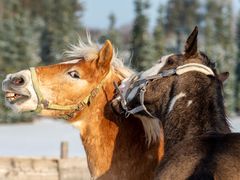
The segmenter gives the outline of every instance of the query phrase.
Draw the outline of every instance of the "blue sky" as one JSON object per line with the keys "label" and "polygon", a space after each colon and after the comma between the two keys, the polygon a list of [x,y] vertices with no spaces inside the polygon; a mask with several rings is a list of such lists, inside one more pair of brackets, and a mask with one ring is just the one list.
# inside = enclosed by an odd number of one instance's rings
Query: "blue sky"
{"label": "blue sky", "polygon": [[[107,28],[109,24],[109,20],[108,18],[109,14],[113,12],[116,16],[117,20],[117,22],[116,26],[118,27],[122,25],[129,24],[133,21],[134,17],[134,0],[82,0],[83,4],[84,2],[85,10],[84,15],[82,20],[86,28]],[[150,18],[150,27],[153,27],[156,20],[157,14],[157,10],[159,6],[160,3],[166,3],[167,0],[150,0],[151,6],[151,7],[148,14]],[[233,0],[234,4],[233,5],[235,13],[236,14],[239,8],[239,0]]]}
{"label": "blue sky", "polygon": [[[84,6],[85,6],[85,10],[83,18],[83,22],[87,28],[95,27],[100,28],[107,28],[109,24],[109,20],[108,18],[109,14],[113,12],[116,16],[117,22],[116,26],[118,27],[122,25],[129,24],[133,21],[134,17],[134,5],[133,0],[83,0]],[[151,26],[153,25],[157,15],[157,10],[160,2],[165,4],[166,0],[150,0],[151,5],[151,9],[149,11],[149,17],[151,17],[150,22]]]}

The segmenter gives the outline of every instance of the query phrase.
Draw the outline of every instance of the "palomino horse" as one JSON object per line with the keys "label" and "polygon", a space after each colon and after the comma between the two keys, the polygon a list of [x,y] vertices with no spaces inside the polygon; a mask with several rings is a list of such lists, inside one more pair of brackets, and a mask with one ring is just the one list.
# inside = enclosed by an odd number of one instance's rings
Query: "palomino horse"
{"label": "palomino horse", "polygon": [[[68,56],[68,61],[58,64],[27,69],[13,74],[9,74],[3,82],[2,87],[5,93],[6,105],[12,109],[19,112],[28,111],[37,111],[40,115],[47,116],[65,118],[69,122],[80,130],[80,134],[86,153],[90,172],[93,179],[118,179],[131,180],[142,179],[144,180],[153,179],[154,175],[154,171],[163,154],[163,142],[157,120],[153,126],[143,126],[140,120],[134,117],[122,118],[113,112],[110,102],[115,94],[114,82],[119,83],[123,78],[127,77],[133,73],[124,66],[115,55],[113,47],[108,40],[100,50],[99,48],[89,40],[89,44],[80,42],[78,46],[72,46],[71,50],[67,52]],[[146,139],[155,143],[150,142],[146,143],[145,132],[159,132],[159,133]]]}
{"label": "palomino horse", "polygon": [[[198,29],[196,28],[189,37],[185,46],[185,52],[182,54],[176,54],[170,55],[164,58],[148,72],[158,71],[157,75],[146,76],[148,80],[142,79],[140,74],[133,82],[133,85],[127,94],[123,94],[127,103],[123,109],[129,113],[135,112],[138,117],[148,118],[150,124],[152,117],[158,117],[159,121],[162,122],[164,134],[164,156],[157,169],[155,179],[168,180],[201,180],[211,180],[215,179],[228,180],[240,180],[240,134],[236,133],[231,133],[225,113],[222,92],[222,83],[227,77],[229,73],[217,74],[214,65],[204,53],[198,52],[197,47],[197,39]],[[131,110],[137,107],[141,107],[143,103],[138,94],[133,95],[136,91],[137,85],[146,83],[140,89],[144,87],[145,91],[144,98],[144,106],[140,112]],[[128,101],[130,95],[132,100]],[[120,108],[116,106],[116,111]]]}

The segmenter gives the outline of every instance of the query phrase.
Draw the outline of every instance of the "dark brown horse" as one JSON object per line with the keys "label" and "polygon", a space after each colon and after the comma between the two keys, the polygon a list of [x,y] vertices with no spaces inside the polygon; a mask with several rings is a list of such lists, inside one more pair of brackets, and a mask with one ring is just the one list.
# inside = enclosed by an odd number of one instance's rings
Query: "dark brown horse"
{"label": "dark brown horse", "polygon": [[[186,43],[184,53],[171,55],[161,59],[154,69],[158,68],[158,76],[154,76],[155,78],[148,80],[146,84],[144,98],[144,104],[147,110],[138,112],[134,115],[144,119],[151,124],[151,115],[158,118],[163,125],[165,145],[164,156],[156,171],[156,179],[167,180],[198,180],[227,179],[236,180],[240,179],[240,134],[236,133],[231,133],[225,113],[222,91],[222,82],[228,77],[228,72],[218,75],[214,65],[205,54],[197,50],[197,39],[198,29],[196,28],[189,37]],[[131,109],[142,104],[141,99],[137,94],[127,105]],[[180,73],[179,69],[183,70]],[[145,84],[146,81],[142,80]]]}

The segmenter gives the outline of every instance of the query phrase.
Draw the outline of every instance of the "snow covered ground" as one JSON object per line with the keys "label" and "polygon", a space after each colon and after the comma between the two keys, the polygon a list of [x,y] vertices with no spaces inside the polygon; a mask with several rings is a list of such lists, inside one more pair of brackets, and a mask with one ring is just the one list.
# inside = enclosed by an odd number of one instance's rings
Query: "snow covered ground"
{"label": "snow covered ground", "polygon": [[233,118],[229,118],[229,122],[231,123],[231,128],[233,132],[240,132],[240,117],[231,117]]}
{"label": "snow covered ground", "polygon": [[[56,157],[60,155],[60,145],[61,141],[69,141],[69,157],[85,157],[85,153],[83,147],[81,143],[80,136],[78,130],[68,124],[61,121],[54,121],[45,119],[37,121],[31,124],[22,124],[4,125],[0,125],[0,156],[28,156],[51,157],[55,156]],[[229,118],[232,126],[232,130],[235,132],[240,132],[240,117]]]}
{"label": "snow covered ground", "polygon": [[72,157],[78,156],[79,157],[85,157],[85,153],[80,139],[79,131],[70,125],[62,121],[58,120],[52,120],[42,119],[32,123],[22,124],[4,125],[0,125],[0,156],[48,156],[55,157],[60,156],[60,145],[61,141],[68,141],[69,145],[69,156]]}

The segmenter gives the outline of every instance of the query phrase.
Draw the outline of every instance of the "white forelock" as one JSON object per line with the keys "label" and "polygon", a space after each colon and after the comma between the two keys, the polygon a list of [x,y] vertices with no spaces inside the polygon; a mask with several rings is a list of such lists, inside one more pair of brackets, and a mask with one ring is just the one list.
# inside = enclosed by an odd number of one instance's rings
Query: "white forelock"
{"label": "white forelock", "polygon": [[[69,50],[65,51],[64,54],[67,59],[77,59],[82,60],[80,59],[88,60],[90,61],[98,58],[98,55],[101,48],[98,44],[92,42],[91,37],[89,33],[87,33],[87,43],[86,43],[79,37],[78,43],[76,45],[72,44],[69,45]],[[125,66],[124,65],[123,60],[117,57],[117,54],[114,48],[113,49],[113,55],[111,63],[112,63],[113,68],[123,75],[124,77],[128,77],[133,74],[133,71],[129,68]]]}

